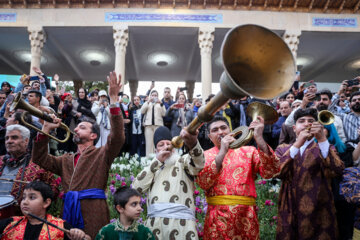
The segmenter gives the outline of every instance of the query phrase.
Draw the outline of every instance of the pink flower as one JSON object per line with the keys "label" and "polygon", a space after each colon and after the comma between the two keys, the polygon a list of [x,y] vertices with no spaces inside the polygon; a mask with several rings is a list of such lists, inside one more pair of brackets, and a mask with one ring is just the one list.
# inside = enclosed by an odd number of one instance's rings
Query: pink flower
{"label": "pink flower", "polygon": [[272,201],[270,200],[266,200],[265,203],[266,206],[270,206],[273,205]]}
{"label": "pink flower", "polygon": [[277,216],[273,216],[272,218],[273,220],[277,220]]}
{"label": "pink flower", "polygon": [[204,232],[198,232],[198,236],[201,237],[205,236],[204,235]]}
{"label": "pink flower", "polygon": [[121,185],[122,186],[126,186],[126,182],[122,182]]}
{"label": "pink flower", "polygon": [[200,192],[197,190],[195,190],[194,193],[196,195],[198,195]]}
{"label": "pink flower", "polygon": [[201,209],[196,207],[196,212],[201,213],[203,211]]}
{"label": "pink flower", "polygon": [[115,180],[111,180],[111,184],[115,184]]}
{"label": "pink flower", "polygon": [[64,192],[62,190],[59,194],[59,198],[62,199],[63,199],[64,195]]}
{"label": "pink flower", "polygon": [[61,177],[58,177],[55,181],[55,182],[57,186],[61,184]]}

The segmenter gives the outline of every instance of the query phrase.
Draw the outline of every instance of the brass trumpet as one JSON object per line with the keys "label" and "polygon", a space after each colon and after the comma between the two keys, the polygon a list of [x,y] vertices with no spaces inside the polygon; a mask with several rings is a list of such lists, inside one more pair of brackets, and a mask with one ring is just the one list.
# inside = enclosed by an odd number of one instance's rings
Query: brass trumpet
{"label": "brass trumpet", "polygon": [[[286,43],[280,37],[270,30],[260,26],[254,25],[241,25],[230,30],[225,37],[221,49],[222,61],[225,70],[220,78],[220,83],[221,91],[214,96],[208,104],[200,108],[198,112],[198,116],[187,126],[187,131],[194,135],[204,122],[210,121],[218,110],[230,99],[239,99],[245,96],[252,96],[259,99],[271,99],[289,90],[295,78],[296,67],[293,55]],[[176,148],[182,147],[183,143],[181,137],[177,136],[172,139],[172,146]]]}
{"label": "brass trumpet", "polygon": [[318,122],[323,125],[329,125],[333,123],[334,123],[335,119],[335,118],[334,114],[327,110],[323,110],[318,113]]}
{"label": "brass trumpet", "polygon": [[[323,110],[318,113],[318,122],[323,125],[330,125],[334,123],[335,119],[335,118],[334,114],[327,110]],[[311,125],[305,129],[307,129],[309,132],[312,126]],[[311,140],[313,137],[314,136],[309,136],[307,140]]]}
{"label": "brass trumpet", "polygon": [[[15,97],[11,106],[10,107],[10,111],[13,111],[17,109],[21,109],[36,117],[45,121],[52,122],[53,122],[53,119],[46,113],[32,106],[25,101],[22,97],[22,93],[20,91]],[[66,132],[66,137],[62,140],[55,137],[51,135],[46,133],[32,125],[28,123],[24,120],[25,112],[21,114],[21,120],[23,124],[29,128],[31,128],[61,143],[63,143],[67,141],[70,137],[71,133],[75,135],[64,123],[61,123],[60,128],[63,128]]]}

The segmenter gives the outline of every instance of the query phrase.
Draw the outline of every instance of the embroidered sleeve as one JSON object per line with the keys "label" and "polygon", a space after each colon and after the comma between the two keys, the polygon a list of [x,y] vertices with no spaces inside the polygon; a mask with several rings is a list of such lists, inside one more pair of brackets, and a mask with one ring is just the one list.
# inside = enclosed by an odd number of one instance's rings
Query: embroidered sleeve
{"label": "embroidered sleeve", "polygon": [[256,152],[255,150],[253,155],[256,169],[255,173],[256,172],[259,172],[261,176],[262,177],[266,179],[271,178],[276,174],[279,172],[280,168],[279,162],[279,158],[276,156],[274,152],[270,146],[268,146],[268,150],[269,149],[271,154],[269,155],[268,155],[259,149]]}
{"label": "embroidered sleeve", "polygon": [[133,183],[133,188],[134,188],[141,193],[143,193],[147,192],[149,188],[153,181],[155,174],[160,168],[162,165],[162,163],[158,160],[155,157],[154,159],[150,164],[150,165],[144,168],[137,176],[134,180]]}
{"label": "embroidered sleeve", "polygon": [[196,179],[197,182],[202,189],[207,190],[211,188],[217,181],[218,178],[221,172],[217,173],[217,172],[215,160],[217,154],[209,150],[211,152],[207,152],[207,154],[205,154],[206,160],[205,166],[204,166],[203,170],[201,170]]}
{"label": "embroidered sleeve", "polygon": [[185,157],[184,162],[185,168],[187,168],[192,176],[196,176],[203,168],[205,164],[205,159],[203,150],[199,142],[197,142],[196,146],[192,149],[189,152],[189,154],[184,156]]}

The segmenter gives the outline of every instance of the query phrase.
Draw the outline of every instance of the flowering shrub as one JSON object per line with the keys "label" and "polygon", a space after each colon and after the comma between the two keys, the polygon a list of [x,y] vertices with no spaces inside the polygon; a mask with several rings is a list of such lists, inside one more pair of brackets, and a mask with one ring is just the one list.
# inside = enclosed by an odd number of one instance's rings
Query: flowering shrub
{"label": "flowering shrub", "polygon": [[280,187],[280,180],[276,179],[268,180],[261,179],[256,182],[257,197],[256,201],[257,205],[257,212],[259,221],[260,231],[260,240],[271,240],[275,239],[276,235],[277,218],[278,200],[278,195]]}

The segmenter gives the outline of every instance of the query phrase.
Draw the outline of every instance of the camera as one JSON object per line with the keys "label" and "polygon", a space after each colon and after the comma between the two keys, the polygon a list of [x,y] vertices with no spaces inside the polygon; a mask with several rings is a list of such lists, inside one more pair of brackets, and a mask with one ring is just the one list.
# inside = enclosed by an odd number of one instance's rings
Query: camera
{"label": "camera", "polygon": [[68,100],[66,100],[65,99],[64,104],[68,104]]}
{"label": "camera", "polygon": [[183,87],[179,89],[180,91],[180,92],[188,90],[187,89],[187,87]]}
{"label": "camera", "polygon": [[348,87],[355,86],[353,85],[358,85],[359,83],[359,81],[356,77],[355,79],[349,80],[347,80]]}

